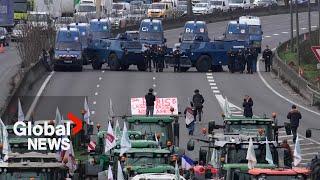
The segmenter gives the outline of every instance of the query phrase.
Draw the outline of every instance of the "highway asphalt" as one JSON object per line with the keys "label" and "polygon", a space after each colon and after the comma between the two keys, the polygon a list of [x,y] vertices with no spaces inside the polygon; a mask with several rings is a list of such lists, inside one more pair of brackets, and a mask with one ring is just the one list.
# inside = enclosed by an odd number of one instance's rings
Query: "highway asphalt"
{"label": "highway asphalt", "polygon": [[[46,88],[45,89],[35,110],[35,119],[54,119],[55,108],[59,106],[65,117],[67,112],[71,111],[78,115],[83,107],[83,100],[85,96],[88,97],[90,109],[92,112],[92,119],[95,124],[99,123],[102,127],[106,128],[108,105],[107,101],[111,97],[116,115],[130,114],[130,97],[143,97],[149,88],[153,87],[157,93],[157,97],[178,97],[179,105],[179,110],[182,112],[188,103],[188,98],[192,97],[194,89],[198,88],[205,99],[203,122],[196,124],[196,128],[195,137],[201,138],[200,129],[207,126],[208,120],[216,120],[217,123],[222,123],[221,116],[222,109],[219,103],[223,97],[227,97],[230,103],[240,108],[234,108],[241,112],[241,108],[244,95],[250,95],[254,101],[254,114],[259,115],[265,114],[269,115],[273,112],[277,112],[279,121],[282,122],[286,121],[286,115],[292,104],[278,96],[265,85],[257,73],[252,75],[225,72],[217,73],[197,73],[193,68],[191,72],[183,73],[173,73],[173,69],[168,69],[161,73],[138,72],[135,67],[131,67],[129,72],[116,72],[105,69],[97,71],[92,70],[91,66],[86,66],[84,72],[55,72]],[[272,48],[276,47],[279,43],[289,39],[290,35],[289,31],[290,27],[289,14],[261,17],[264,34],[263,47],[268,44]],[[270,74],[262,71],[261,74],[271,87],[285,97],[318,112],[314,107],[308,107],[307,103],[286,86],[281,84],[275,77]],[[319,127],[319,122],[320,116],[300,108],[303,117],[299,133],[303,135],[306,128],[311,127]],[[211,37],[219,38],[222,34],[226,27],[226,22],[220,22],[216,23],[208,24],[209,31]],[[178,41],[178,35],[182,32],[182,28],[165,31],[165,35],[168,41],[168,45],[171,46]],[[180,120],[180,146],[186,148],[187,142],[190,138],[185,127],[183,117]],[[307,31],[307,13],[300,13],[300,33]],[[194,159],[197,159],[199,145],[196,150],[192,152],[185,152]],[[312,13],[312,24],[316,27],[318,17],[316,13]],[[319,151],[318,146],[311,146],[311,152]],[[319,139],[320,133],[314,133],[314,140]],[[262,63],[259,68],[263,70]],[[38,87],[42,84],[39,80]]]}

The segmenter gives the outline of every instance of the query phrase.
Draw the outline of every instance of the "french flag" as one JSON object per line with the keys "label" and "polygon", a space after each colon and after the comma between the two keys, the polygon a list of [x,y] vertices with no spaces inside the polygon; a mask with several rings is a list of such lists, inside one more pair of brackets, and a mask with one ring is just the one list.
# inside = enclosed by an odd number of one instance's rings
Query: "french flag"
{"label": "french flag", "polygon": [[181,165],[182,167],[182,169],[188,170],[192,168],[194,165],[194,161],[192,159],[185,155],[183,155],[181,159],[182,159]]}

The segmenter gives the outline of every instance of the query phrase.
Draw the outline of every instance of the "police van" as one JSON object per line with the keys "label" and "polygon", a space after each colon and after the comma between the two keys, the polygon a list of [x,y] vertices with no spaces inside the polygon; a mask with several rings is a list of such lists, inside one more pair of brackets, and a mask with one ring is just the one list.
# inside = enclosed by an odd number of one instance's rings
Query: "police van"
{"label": "police van", "polygon": [[255,16],[241,16],[239,19],[239,23],[248,25],[248,31],[250,43],[251,46],[257,49],[258,52],[261,53],[261,45],[263,32],[262,29],[260,18]]}

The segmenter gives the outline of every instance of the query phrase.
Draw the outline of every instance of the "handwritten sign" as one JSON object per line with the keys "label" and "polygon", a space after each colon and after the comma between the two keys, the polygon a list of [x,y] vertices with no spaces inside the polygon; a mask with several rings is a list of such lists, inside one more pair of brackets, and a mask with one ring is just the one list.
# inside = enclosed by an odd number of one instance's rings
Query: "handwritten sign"
{"label": "handwritten sign", "polygon": [[[173,113],[169,110],[172,108],[174,108],[173,114],[176,115],[178,115],[178,102],[176,97],[171,97],[167,98],[156,98],[154,109],[154,115],[170,115]],[[141,97],[139,98],[131,98],[131,111],[132,115],[145,115],[146,113],[146,105],[145,98]]]}

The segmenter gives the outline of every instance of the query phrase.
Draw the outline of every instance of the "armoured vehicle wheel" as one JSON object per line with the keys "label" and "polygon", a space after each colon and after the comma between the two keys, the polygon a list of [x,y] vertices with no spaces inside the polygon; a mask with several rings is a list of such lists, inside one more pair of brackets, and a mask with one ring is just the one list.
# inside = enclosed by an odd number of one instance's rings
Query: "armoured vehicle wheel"
{"label": "armoured vehicle wheel", "polygon": [[116,55],[116,54],[113,53],[109,55],[108,62],[109,65],[111,70],[116,71],[120,70],[120,64],[118,59]]}
{"label": "armoured vehicle wheel", "polygon": [[222,66],[220,65],[213,65],[212,67],[212,71],[215,72],[222,72],[223,70]]}
{"label": "armoured vehicle wheel", "polygon": [[180,67],[180,71],[183,72],[187,72],[189,69],[189,67]]}
{"label": "armoured vehicle wheel", "polygon": [[211,58],[207,55],[203,55],[197,60],[196,64],[196,68],[198,72],[208,72],[211,66]]}
{"label": "armoured vehicle wheel", "polygon": [[147,69],[147,65],[144,63],[140,63],[142,64],[138,64],[137,67],[139,71],[146,71]]}

